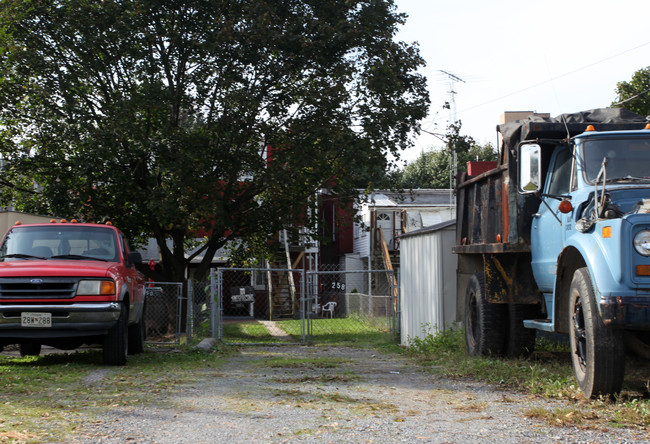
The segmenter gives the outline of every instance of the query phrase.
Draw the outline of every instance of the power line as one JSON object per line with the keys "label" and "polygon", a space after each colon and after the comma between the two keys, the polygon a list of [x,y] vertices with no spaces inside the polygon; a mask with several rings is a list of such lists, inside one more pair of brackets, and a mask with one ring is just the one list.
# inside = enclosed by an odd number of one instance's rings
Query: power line
{"label": "power line", "polygon": [[519,90],[488,101],[478,105],[462,110],[461,113],[475,109],[486,105],[523,92],[568,76],[592,67],[604,62],[636,50],[645,46],[650,45],[650,41],[649,41],[632,48],[581,67],[574,70],[549,79]]}
{"label": "power line", "polygon": [[646,90],[639,93],[627,99],[617,103],[614,105],[621,105],[629,101],[630,101],[650,92],[650,89],[646,89]]}

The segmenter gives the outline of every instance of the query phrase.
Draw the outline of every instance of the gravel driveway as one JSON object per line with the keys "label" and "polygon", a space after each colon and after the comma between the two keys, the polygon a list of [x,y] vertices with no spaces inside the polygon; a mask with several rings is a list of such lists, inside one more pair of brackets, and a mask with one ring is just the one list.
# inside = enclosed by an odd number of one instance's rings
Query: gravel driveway
{"label": "gravel driveway", "polygon": [[[285,346],[245,348],[230,358],[224,367],[206,370],[203,382],[181,387],[159,404],[116,408],[101,420],[81,430],[73,441],[79,443],[264,443],[301,442],[390,443],[399,442],[448,443],[493,442],[505,443],[570,442],[591,443],[649,441],[648,431],[620,429],[614,431],[581,429],[573,427],[550,427],[541,422],[526,417],[526,411],[535,406],[554,408],[562,406],[561,402],[543,400],[467,380],[458,381],[425,372],[402,356],[355,348]],[[304,365],[278,366],[276,361],[282,358],[305,358]]]}

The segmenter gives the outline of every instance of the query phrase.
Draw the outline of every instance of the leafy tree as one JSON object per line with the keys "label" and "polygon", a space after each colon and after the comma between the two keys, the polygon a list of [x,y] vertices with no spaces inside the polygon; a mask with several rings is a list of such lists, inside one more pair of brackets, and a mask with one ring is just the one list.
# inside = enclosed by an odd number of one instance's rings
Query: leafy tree
{"label": "leafy tree", "polygon": [[611,105],[614,107],[623,107],[642,116],[650,116],[650,66],[636,71],[629,82],[623,81],[618,83],[616,89],[617,97],[617,101]]}
{"label": "leafy tree", "polygon": [[415,161],[406,165],[402,173],[400,185],[405,188],[424,188],[445,189],[450,187],[450,156],[453,160],[453,153],[456,152],[456,165],[459,173],[467,171],[467,162],[477,160],[492,161],[497,159],[497,154],[493,146],[489,143],[483,146],[477,144],[472,137],[460,134],[461,125],[459,121],[456,125],[451,125],[445,138],[446,147],[442,150],[432,150],[422,153]]}
{"label": "leafy tree", "polygon": [[133,238],[155,237],[160,248],[165,279],[182,280],[189,260],[183,256],[188,239],[205,236],[198,254],[204,254],[199,273],[205,273],[215,252],[231,239],[242,238],[263,246],[277,229],[313,223],[314,191],[326,186],[339,196],[354,196],[355,172],[369,170],[373,164],[385,165],[388,155],[408,146],[429,106],[424,78],[415,71],[424,64],[416,47],[393,40],[405,17],[397,12],[392,0],[165,0],[3,0],[0,4],[0,150],[4,159],[1,183],[2,200],[27,211],[79,217],[91,221],[111,220]]}

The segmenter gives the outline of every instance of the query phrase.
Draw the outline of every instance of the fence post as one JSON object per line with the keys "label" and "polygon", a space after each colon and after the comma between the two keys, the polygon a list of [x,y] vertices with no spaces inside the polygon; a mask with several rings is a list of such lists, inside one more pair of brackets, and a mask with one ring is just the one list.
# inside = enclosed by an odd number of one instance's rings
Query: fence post
{"label": "fence post", "polygon": [[186,320],[187,327],[186,332],[188,344],[191,339],[192,339],[193,335],[193,323],[194,319],[193,310],[194,291],[193,285],[193,281],[190,277],[187,282],[187,322]]}
{"label": "fence post", "polygon": [[[215,270],[210,270],[210,299],[209,303],[210,309],[210,333],[212,338],[218,338],[217,325],[217,304],[215,292],[216,287],[215,276]],[[219,272],[219,270],[216,271]]]}
{"label": "fence post", "polygon": [[[305,346],[306,340],[306,318],[308,315],[308,309],[307,311],[308,304],[306,298],[306,288],[307,284],[306,280],[305,269],[300,269],[301,277],[300,297],[301,305],[300,303],[301,316],[300,314],[301,322],[301,344]],[[291,271],[288,273],[292,273]]]}

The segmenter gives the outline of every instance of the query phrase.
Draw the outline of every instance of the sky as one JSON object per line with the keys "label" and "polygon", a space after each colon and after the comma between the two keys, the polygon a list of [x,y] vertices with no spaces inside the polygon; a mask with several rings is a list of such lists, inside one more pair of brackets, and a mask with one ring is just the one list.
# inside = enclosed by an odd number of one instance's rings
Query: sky
{"label": "sky", "polygon": [[[394,0],[398,11],[409,15],[396,38],[408,43],[417,42],[427,66],[419,71],[427,77],[431,102],[429,116],[423,121],[422,130],[443,135],[450,120],[460,120],[462,124],[461,134],[473,137],[479,143],[496,143],[496,126],[503,111],[532,111],[556,115],[610,106],[616,99],[616,83],[629,80],[637,70],[650,66],[649,0],[546,0],[542,2],[519,0]],[[423,132],[415,141],[415,145],[402,154],[403,160],[412,161],[422,152],[442,147],[443,143],[435,136]],[[442,108],[445,102],[455,103],[451,110]]]}

